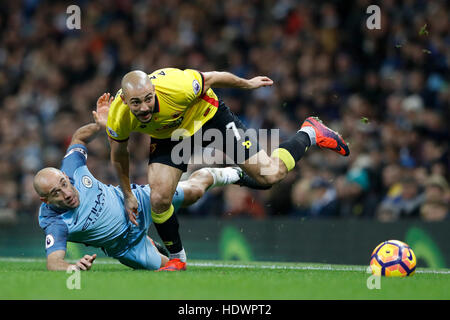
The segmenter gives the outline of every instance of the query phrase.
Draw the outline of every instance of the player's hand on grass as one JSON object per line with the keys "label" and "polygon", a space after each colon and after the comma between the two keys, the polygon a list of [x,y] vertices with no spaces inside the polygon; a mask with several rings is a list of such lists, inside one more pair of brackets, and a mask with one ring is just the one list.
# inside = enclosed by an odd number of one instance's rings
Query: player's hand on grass
{"label": "player's hand on grass", "polygon": [[114,98],[110,93],[104,93],[103,95],[98,98],[96,111],[92,112],[94,119],[96,123],[104,128],[106,127],[108,116],[109,109],[112,102],[113,102]]}
{"label": "player's hand on grass", "polygon": [[76,266],[81,270],[82,270],[86,271],[91,269],[93,263],[97,255],[95,254],[91,256],[90,255],[86,255],[78,261],[76,262]]}
{"label": "player's hand on grass", "polygon": [[138,216],[138,204],[137,199],[133,196],[135,195],[130,195],[132,196],[125,197],[125,208],[127,212],[129,218],[131,222],[137,226],[138,226],[137,218]]}
{"label": "player's hand on grass", "polygon": [[262,87],[270,86],[273,85],[273,80],[265,76],[257,76],[247,81],[248,87],[248,89],[256,89]]}

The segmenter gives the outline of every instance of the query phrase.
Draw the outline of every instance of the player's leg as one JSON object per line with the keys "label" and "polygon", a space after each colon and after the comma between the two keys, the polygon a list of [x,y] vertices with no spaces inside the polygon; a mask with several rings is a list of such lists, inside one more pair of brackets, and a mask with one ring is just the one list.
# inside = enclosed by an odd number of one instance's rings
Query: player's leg
{"label": "player's leg", "polygon": [[317,117],[309,117],[304,122],[301,128],[298,132],[285,142],[281,143],[279,148],[273,151],[271,158],[262,150],[247,160],[241,166],[253,179],[262,184],[271,185],[280,181],[292,170],[311,145],[316,145],[322,148],[334,151],[344,156],[349,156],[349,149],[347,145],[340,135],[326,126]]}
{"label": "player's leg", "polygon": [[[246,172],[248,176],[243,175],[242,183],[238,184],[257,189],[263,189],[263,186],[269,186],[281,180],[286,176],[288,171],[285,164],[279,158],[273,157],[269,157],[265,151],[261,149],[254,131],[247,130],[246,126],[242,123],[238,117],[232,113],[230,109],[220,99],[218,110],[212,119],[204,125],[206,131],[210,128],[218,129],[223,135],[222,141],[223,141],[222,151]],[[299,135],[302,143],[309,143],[309,138],[304,132]],[[302,147],[303,153],[306,147]]]}
{"label": "player's leg", "polygon": [[184,196],[183,203],[183,207],[191,205],[201,198],[208,189],[212,188],[237,183],[241,178],[242,169],[237,167],[215,168],[211,168],[203,168],[195,171],[189,176],[188,180],[182,181],[177,185],[183,189]]}
{"label": "player's leg", "polygon": [[[175,271],[186,270],[186,255],[183,248],[182,251],[177,254],[169,254],[170,259],[165,266],[160,268],[158,271]],[[184,201],[184,196],[185,198],[183,187],[182,189],[179,184],[176,189],[173,197],[172,204],[174,208],[174,213],[176,213],[182,205]]]}
{"label": "player's leg", "polygon": [[[141,210],[138,216],[138,225],[130,228],[126,238],[131,246],[131,247],[125,255],[120,258],[121,262],[133,268],[148,269],[157,269],[166,265],[169,259],[168,260],[169,253],[162,245],[148,237],[148,233],[152,220],[151,214],[150,195],[151,194],[149,185],[139,185],[132,183],[131,188],[138,202],[138,206]],[[155,252],[148,242],[158,250]],[[147,240],[142,239],[147,237]],[[158,256],[161,258],[158,260]]]}
{"label": "player's leg", "polygon": [[[184,251],[179,233],[179,226],[177,218],[174,212],[174,208],[172,201],[177,185],[182,174],[182,170],[160,163],[150,163],[148,173],[149,184],[151,191],[150,195],[151,213],[152,220],[159,235],[170,254],[171,259],[181,253],[183,255]],[[185,255],[182,259],[185,260]]]}
{"label": "player's leg", "polygon": [[184,195],[182,206],[185,207],[190,205],[194,203],[203,196],[207,189],[214,181],[212,176],[207,170],[201,169],[192,173],[188,179],[179,183],[178,186],[182,188]]}
{"label": "player's leg", "polygon": [[[218,131],[222,134],[221,143],[215,139],[213,143],[209,143],[210,139],[203,141],[203,147],[210,147],[219,148],[223,153],[227,155],[227,160],[232,160],[234,164],[242,164],[261,150],[258,143],[255,130],[250,135],[244,124],[231,111],[222,100],[219,100],[219,106],[214,117],[203,126],[203,134],[206,135],[209,129],[214,133]],[[268,187],[257,182],[243,171],[241,171],[239,180],[235,184],[255,189],[268,189]]]}
{"label": "player's leg", "polygon": [[259,152],[248,159],[244,163],[239,165],[245,172],[259,184],[266,186],[270,186],[284,179],[289,171],[285,163],[280,159],[276,157],[270,157],[264,150],[260,150]]}
{"label": "player's leg", "polygon": [[161,263],[159,267],[160,268],[164,267],[168,263],[169,259],[166,255],[161,252],[162,251],[165,249],[159,244],[154,241],[147,235],[148,240],[150,241],[152,245],[156,248],[158,253],[161,258]]}
{"label": "player's leg", "polygon": [[148,168],[148,178],[151,191],[150,197],[152,208],[152,212],[158,216],[159,221],[162,217],[161,215],[170,208],[175,190],[183,172],[179,169],[160,163],[151,163]]}
{"label": "player's leg", "polygon": [[[222,101],[219,101],[219,107],[213,118],[205,124],[204,128],[216,128],[220,130],[225,137],[224,139],[225,143],[223,150],[228,155],[248,174],[250,179],[247,179],[252,187],[265,186],[270,186],[284,179],[288,172],[292,170],[305,153],[310,146],[315,144],[322,148],[330,149],[344,156],[348,156],[349,152],[348,147],[340,135],[327,127],[317,118],[313,117],[307,118],[299,131],[286,141],[280,144],[279,148],[273,151],[271,157],[263,150],[259,146],[257,138],[249,134],[245,126],[229,109]],[[229,134],[233,135],[233,139],[228,139]],[[249,183],[243,185],[249,186]]]}
{"label": "player's leg", "polygon": [[148,236],[144,236],[139,242],[132,247],[121,257],[117,258],[121,263],[129,267],[134,269],[157,270],[162,267],[166,266],[169,260],[166,256],[160,254],[153,242]]}
{"label": "player's leg", "polygon": [[303,131],[299,131],[292,137],[285,142],[280,144],[280,147],[273,152],[270,157],[264,150],[261,150],[256,154],[247,159],[240,166],[247,174],[259,183],[263,185],[272,185],[284,179],[290,170],[294,168],[296,163],[300,160],[310,146],[311,142],[309,135]]}
{"label": "player's leg", "polygon": [[158,140],[152,138],[149,158],[148,179],[151,190],[150,196],[151,210],[151,217],[157,231],[164,244],[169,252],[169,260],[178,259],[185,264],[186,260],[186,256],[179,233],[179,225],[172,202],[179,180],[183,172],[187,170],[187,163],[189,159],[184,163],[177,164],[172,161],[172,149],[178,143],[169,139]]}

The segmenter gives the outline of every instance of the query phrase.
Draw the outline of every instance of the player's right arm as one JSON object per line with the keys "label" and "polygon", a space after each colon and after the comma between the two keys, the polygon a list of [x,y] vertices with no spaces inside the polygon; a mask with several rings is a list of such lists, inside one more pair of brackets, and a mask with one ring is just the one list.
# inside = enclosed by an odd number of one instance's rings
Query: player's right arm
{"label": "player's right arm", "polygon": [[88,270],[91,268],[92,264],[96,257],[96,253],[92,256],[86,255],[74,264],[70,264],[64,260],[67,247],[67,240],[69,232],[66,224],[60,217],[56,216],[54,212],[46,206],[40,208],[39,220],[39,224],[46,234],[45,243],[45,247],[47,259],[47,269],[53,271],[64,271],[69,269],[67,268],[73,268],[81,270]]}
{"label": "player's right arm", "polygon": [[204,81],[204,85],[203,92],[205,92],[210,88],[228,88],[251,89],[256,89],[262,87],[269,86],[273,85],[273,81],[269,78],[265,76],[260,76],[254,77],[250,79],[245,79],[228,72],[210,71],[212,72],[202,72],[203,77]]}
{"label": "player's right arm", "polygon": [[130,220],[133,224],[137,225],[136,217],[138,210],[138,205],[137,200],[131,191],[129,173],[129,158],[128,143],[129,135],[132,130],[130,126],[130,114],[129,109],[123,102],[120,96],[122,90],[119,90],[109,107],[106,126],[110,148],[110,156],[111,162],[114,168],[120,184],[124,197],[125,210]]}
{"label": "player's right arm", "polygon": [[133,224],[138,225],[136,217],[138,210],[138,203],[136,198],[132,192],[130,187],[129,170],[129,158],[128,145],[127,141],[120,142],[113,139],[110,136],[109,139],[111,150],[110,159],[111,157],[111,162],[117,174],[119,180],[120,186],[124,195],[124,203],[128,216],[130,220]]}
{"label": "player's right arm", "polygon": [[76,264],[71,264],[65,261],[64,259],[66,251],[64,250],[57,250],[47,255],[47,269],[51,271],[65,271],[70,268],[87,271],[91,269],[93,262],[96,258],[96,254],[92,255],[86,255],[75,263]]}

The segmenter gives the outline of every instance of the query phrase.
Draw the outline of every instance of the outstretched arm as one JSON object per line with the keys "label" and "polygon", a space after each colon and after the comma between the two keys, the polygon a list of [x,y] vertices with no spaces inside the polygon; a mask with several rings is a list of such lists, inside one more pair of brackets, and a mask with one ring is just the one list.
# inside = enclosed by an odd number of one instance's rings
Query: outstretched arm
{"label": "outstretched arm", "polygon": [[274,83],[271,79],[265,76],[259,76],[249,79],[245,79],[237,76],[228,72],[223,72],[213,71],[211,72],[203,72],[204,82],[204,88],[203,92],[205,92],[210,88],[230,88],[251,89],[255,89],[266,86],[270,86]]}

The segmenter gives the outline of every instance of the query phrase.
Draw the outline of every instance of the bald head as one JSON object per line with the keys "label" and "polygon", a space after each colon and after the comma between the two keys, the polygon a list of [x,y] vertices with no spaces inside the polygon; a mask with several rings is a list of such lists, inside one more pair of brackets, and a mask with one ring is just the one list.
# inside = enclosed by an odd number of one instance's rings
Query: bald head
{"label": "bald head", "polygon": [[71,183],[68,177],[65,173],[58,169],[50,167],[48,167],[39,171],[34,178],[33,184],[35,191],[39,194],[41,201],[55,206],[61,208],[70,210],[76,208],[79,204],[79,195],[77,190]]}
{"label": "bald head", "polygon": [[130,110],[140,122],[147,123],[151,121],[153,112],[155,108],[155,88],[147,74],[142,71],[136,70],[128,73],[122,78],[122,92],[121,97],[123,101],[130,109]]}
{"label": "bald head", "polygon": [[122,91],[125,97],[129,98],[130,94],[140,93],[147,91],[152,88],[152,83],[148,75],[144,72],[139,70],[135,70],[128,73],[123,77],[121,83]]}
{"label": "bald head", "polygon": [[47,196],[51,189],[53,185],[57,183],[60,179],[64,177],[64,174],[59,169],[48,167],[41,170],[36,174],[34,178],[33,185],[35,190],[39,195],[39,196],[43,197]]}

